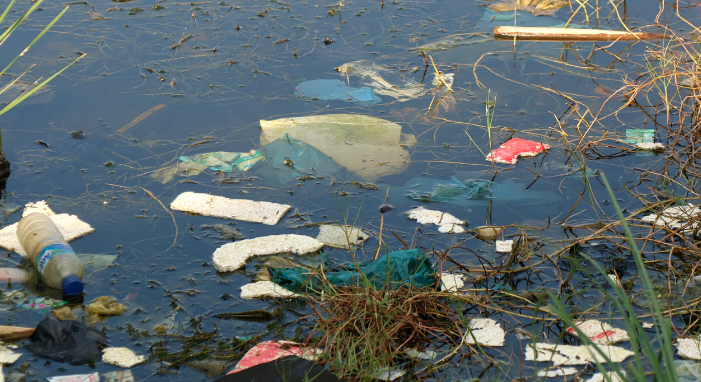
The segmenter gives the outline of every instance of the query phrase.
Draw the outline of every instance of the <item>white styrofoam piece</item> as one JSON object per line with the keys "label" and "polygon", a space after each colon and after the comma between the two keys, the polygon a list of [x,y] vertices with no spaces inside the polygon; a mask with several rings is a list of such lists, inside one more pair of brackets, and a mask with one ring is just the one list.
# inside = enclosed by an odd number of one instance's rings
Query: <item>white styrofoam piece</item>
{"label": "white styrofoam piece", "polygon": [[13,363],[19,359],[21,355],[21,354],[13,352],[13,351],[8,348],[4,345],[0,343],[0,365],[8,365]]}
{"label": "white styrofoam piece", "polygon": [[[528,361],[548,362],[552,361],[554,366],[568,365],[584,365],[590,363],[605,363],[606,361],[597,351],[593,346],[583,346],[561,345],[541,343],[527,345],[525,360]],[[612,362],[616,363],[621,362],[634,354],[630,350],[615,346],[595,345],[603,351]]]}
{"label": "white styrofoam piece", "polygon": [[683,358],[694,360],[701,360],[701,339],[697,338],[678,338],[677,341],[677,345],[678,355]]}
{"label": "white styrofoam piece", "polygon": [[317,251],[323,247],[324,243],[308,236],[292,234],[285,234],[283,235],[273,235],[238,241],[232,243],[228,243],[218,248],[213,254],[213,264],[217,271],[224,272],[231,272],[245,266],[247,259],[253,257],[286,253],[303,254]]}
{"label": "white styrofoam piece", "polygon": [[292,298],[301,297],[300,295],[290,291],[281,286],[278,285],[271,281],[257,281],[257,282],[246,284],[241,287],[241,298],[250,300],[253,299],[278,298]]}
{"label": "white styrofoam piece", "polygon": [[459,274],[446,273],[442,273],[440,283],[441,281],[441,290],[445,291],[454,292],[464,287],[464,276]]}
{"label": "white styrofoam piece", "polygon": [[[630,340],[628,333],[622,329],[612,327],[610,324],[602,322],[598,320],[587,320],[576,324],[577,328],[585,334],[592,341],[597,344],[606,345],[610,345]],[[577,332],[572,328],[567,328],[566,333],[577,337]]]}
{"label": "white styrofoam piece", "polygon": [[478,343],[482,346],[503,346],[505,341],[505,332],[497,322],[490,318],[474,318],[469,321],[468,326],[468,330],[464,337],[464,343],[467,345],[473,345]]}
{"label": "white styrofoam piece", "polygon": [[38,212],[48,216],[55,215],[55,213],[48,205],[46,201],[42,200],[37,202],[31,202],[26,204],[22,214],[23,217],[35,212]]}
{"label": "white styrofoam piece", "polygon": [[562,368],[551,368],[543,370],[539,370],[537,373],[537,376],[543,378],[541,377],[551,378],[561,376],[573,375],[579,372],[578,368],[568,367]]}
{"label": "white styrofoam piece", "polygon": [[457,218],[450,214],[439,211],[426,209],[423,207],[419,207],[406,212],[406,213],[410,219],[415,220],[420,224],[424,225],[427,224],[434,224],[439,226],[438,231],[442,233],[462,233],[466,232],[464,225],[465,221],[457,219]]}
{"label": "white styrofoam piece", "polygon": [[144,356],[138,356],[131,350],[125,347],[110,347],[103,349],[102,361],[108,364],[120,367],[127,368],[131,367],[140,363],[144,362],[145,358]]}
{"label": "white styrofoam piece", "polygon": [[220,218],[273,225],[277,224],[282,217],[291,207],[290,205],[259,201],[255,201],[244,199],[233,199],[201,193],[188,192],[184,192],[177,197],[170,205],[171,209],[192,213]]}
{"label": "white styrofoam piece", "polygon": [[658,214],[651,214],[647,215],[641,219],[642,222],[649,223],[658,226],[665,227],[676,230],[683,226],[687,227],[681,233],[692,232],[700,227],[698,222],[689,223],[685,222],[692,219],[701,213],[701,208],[689,203],[682,206],[668,207]]}
{"label": "white styrofoam piece", "polygon": [[[593,375],[587,382],[607,382],[609,381],[604,374],[603,374],[599,372]],[[610,371],[612,372],[607,372],[606,374],[610,379],[611,382],[624,382],[625,380],[618,377],[617,373]],[[621,371],[622,375],[627,378],[627,374],[624,372],[626,371]]]}
{"label": "white styrofoam piece", "polygon": [[325,243],[326,245],[337,248],[347,248],[349,243],[354,246],[366,241],[370,236],[366,231],[356,227],[348,226],[349,225],[343,226],[335,224],[326,224],[319,226],[320,231],[316,239]]}
{"label": "white styrofoam piece", "polygon": [[635,147],[642,150],[655,151],[661,151],[665,149],[665,145],[661,143],[642,142],[640,143],[636,143]]}
{"label": "white styrofoam piece", "polygon": [[496,243],[496,252],[501,253],[511,253],[513,249],[514,240],[497,240]]}

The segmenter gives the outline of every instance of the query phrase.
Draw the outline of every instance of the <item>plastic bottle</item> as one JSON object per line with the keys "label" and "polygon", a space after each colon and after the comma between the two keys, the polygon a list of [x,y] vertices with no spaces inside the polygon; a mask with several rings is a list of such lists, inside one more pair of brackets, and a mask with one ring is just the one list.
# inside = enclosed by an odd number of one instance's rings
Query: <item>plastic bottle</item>
{"label": "plastic bottle", "polygon": [[67,296],[81,294],[84,288],[82,280],[84,272],[82,263],[67,243],[57,227],[49,217],[41,213],[31,213],[20,220],[17,229],[17,235],[20,243],[30,259],[41,275],[46,285],[52,288],[63,290]]}

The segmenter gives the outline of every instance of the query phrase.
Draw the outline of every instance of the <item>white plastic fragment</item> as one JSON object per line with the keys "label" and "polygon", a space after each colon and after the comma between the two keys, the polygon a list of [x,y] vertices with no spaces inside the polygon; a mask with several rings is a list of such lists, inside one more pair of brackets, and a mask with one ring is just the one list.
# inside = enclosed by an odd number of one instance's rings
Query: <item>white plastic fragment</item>
{"label": "white plastic fragment", "polygon": [[145,356],[138,356],[131,350],[125,347],[109,347],[104,349],[103,351],[102,361],[106,363],[111,365],[120,367],[127,368],[134,366],[145,361]]}
{"label": "white plastic fragment", "polygon": [[108,373],[102,374],[106,382],[135,382],[135,380],[131,371],[132,370],[124,370],[122,371],[113,371]]}
{"label": "white plastic fragment", "polygon": [[415,220],[420,224],[432,224],[439,225],[438,231],[441,233],[462,233],[466,232],[464,227],[465,221],[460,220],[450,214],[439,211],[426,209],[423,207],[419,207],[407,212],[406,213],[410,219]]}
{"label": "white plastic fragment", "polygon": [[244,199],[233,199],[201,193],[185,192],[181,194],[171,203],[170,208],[181,211],[220,218],[273,225],[277,224],[282,217],[291,207],[290,205],[267,202],[255,201]]}
{"label": "white plastic fragment", "polygon": [[294,298],[301,297],[301,295],[288,290],[281,286],[271,281],[257,281],[257,282],[246,284],[241,287],[241,298],[250,300],[253,299],[278,298]]}
{"label": "white plastic fragment", "polygon": [[[607,372],[606,375],[603,374],[599,372],[593,375],[587,382],[608,382],[610,379],[610,382],[623,382],[627,379],[623,379],[619,378],[618,374],[614,372]],[[624,371],[620,371],[624,378],[628,377],[627,376],[627,375]],[[607,375],[609,379],[606,378]]]}
{"label": "white plastic fragment", "polygon": [[[569,365],[584,365],[593,362],[605,363],[606,361],[593,346],[581,346],[561,345],[541,343],[535,343],[527,346],[525,354],[525,360],[529,361],[548,362],[552,361],[554,366]],[[595,345],[613,362],[618,363],[633,355],[631,351],[620,347],[614,346]]]}
{"label": "white plastic fragment", "polygon": [[644,329],[650,329],[654,327],[655,326],[651,323],[646,322],[642,322],[641,324]]}
{"label": "white plastic fragment", "polygon": [[[43,213],[49,217],[57,227],[68,243],[69,242],[92,232],[95,230],[89,224],[82,221],[75,215],[63,214],[55,214],[48,206],[45,201],[41,201],[34,203],[28,203],[23,212],[23,217],[34,212],[39,212]],[[4,227],[0,232],[0,247],[6,250],[15,252],[25,257],[27,256],[20,244],[16,232],[18,223]]]}
{"label": "white plastic fragment", "polygon": [[454,292],[464,287],[464,276],[459,274],[446,273],[442,273],[440,283],[441,281],[441,290],[444,291]]}
{"label": "white plastic fragment", "polygon": [[[625,330],[617,328],[613,328],[610,324],[602,322],[598,320],[587,320],[580,323],[576,324],[577,328],[585,334],[594,344],[609,345],[631,340],[628,334]],[[572,328],[567,328],[566,333],[577,337],[577,332]]]}
{"label": "white plastic fragment", "polygon": [[503,346],[505,341],[505,332],[497,322],[490,318],[474,318],[468,322],[468,330],[464,337],[464,343],[467,345],[473,345],[477,343],[482,346]]}
{"label": "white plastic fragment", "polygon": [[573,375],[579,372],[578,368],[567,367],[562,368],[552,368],[538,371],[536,376],[541,377],[551,378],[561,376]]}
{"label": "white plastic fragment", "polygon": [[683,233],[692,232],[699,228],[699,222],[687,223],[686,221],[691,220],[701,213],[701,208],[700,208],[689,203],[685,205],[667,208],[658,214],[651,214],[646,216],[641,219],[642,222],[649,223],[658,226],[665,227],[676,230],[685,227],[681,232]]}
{"label": "white plastic fragment", "polygon": [[677,341],[677,345],[678,355],[683,358],[700,361],[701,359],[701,340],[698,338],[678,338]]}
{"label": "white plastic fragment", "polygon": [[373,374],[373,378],[380,380],[390,381],[390,382],[395,380],[405,375],[406,371],[402,370],[385,368],[380,368]]}
{"label": "white plastic fragment", "polygon": [[0,365],[8,365],[13,363],[19,359],[21,355],[22,354],[16,353],[11,350],[5,345],[1,343],[0,344]]}
{"label": "white plastic fragment", "polygon": [[213,254],[213,264],[217,271],[224,272],[231,272],[245,266],[247,259],[253,257],[286,253],[303,254],[317,251],[323,247],[324,243],[308,236],[292,234],[286,234],[282,235],[273,235],[260,237],[253,239],[243,240],[225,244],[217,249]]}
{"label": "white plastic fragment", "polygon": [[333,224],[326,224],[319,227],[320,231],[316,239],[324,243],[329,246],[339,248],[347,248],[349,243],[354,246],[360,244],[369,238],[370,236],[366,231],[359,228],[346,225],[344,226]]}
{"label": "white plastic fragment", "polygon": [[635,147],[642,150],[655,151],[662,151],[665,149],[665,145],[661,143],[657,142],[658,143],[644,142],[639,142],[641,143],[636,143]]}
{"label": "white plastic fragment", "polygon": [[100,380],[99,374],[100,373],[96,372],[92,374],[71,375],[65,376],[59,376],[51,377],[47,378],[49,382],[99,382]]}
{"label": "white plastic fragment", "polygon": [[496,243],[496,252],[501,253],[511,253],[513,249],[514,240],[497,240]]}
{"label": "white plastic fragment", "polygon": [[411,358],[420,360],[424,360],[428,361],[436,359],[439,355],[439,353],[435,351],[429,350],[428,350],[421,352],[416,349],[416,348],[412,348],[406,351],[406,355]]}

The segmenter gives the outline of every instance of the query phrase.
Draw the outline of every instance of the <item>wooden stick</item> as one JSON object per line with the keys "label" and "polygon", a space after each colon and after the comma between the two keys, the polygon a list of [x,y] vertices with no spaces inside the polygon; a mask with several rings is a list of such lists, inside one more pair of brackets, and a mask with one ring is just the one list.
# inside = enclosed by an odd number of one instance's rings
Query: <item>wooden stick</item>
{"label": "wooden stick", "polygon": [[657,33],[634,32],[592,29],[561,28],[539,27],[524,27],[498,26],[494,28],[494,36],[498,39],[511,39],[516,38],[520,40],[537,40],[560,41],[614,41],[619,40],[623,41],[644,40],[660,40],[665,38],[665,35]]}
{"label": "wooden stick", "polygon": [[164,104],[160,104],[156,106],[155,106],[142,114],[132,121],[115,132],[119,133],[123,133],[136,124],[144,119],[149,116],[156,111],[159,110],[165,106]]}
{"label": "wooden stick", "polygon": [[17,341],[27,339],[33,333],[35,329],[31,328],[11,326],[0,326],[0,340],[5,341]]}

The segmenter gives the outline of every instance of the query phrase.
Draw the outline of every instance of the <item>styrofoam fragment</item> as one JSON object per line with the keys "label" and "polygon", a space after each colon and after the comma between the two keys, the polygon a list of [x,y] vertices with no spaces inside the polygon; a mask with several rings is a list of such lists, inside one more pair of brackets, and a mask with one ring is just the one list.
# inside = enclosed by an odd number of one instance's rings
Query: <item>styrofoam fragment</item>
{"label": "styrofoam fragment", "polygon": [[[63,214],[55,214],[48,216],[57,227],[67,242],[69,242],[93,232],[95,230],[89,224],[82,221],[75,215]],[[18,222],[0,230],[0,247],[9,251],[13,251],[25,257],[26,254],[20,243],[16,233]]]}
{"label": "styrofoam fragment", "polygon": [[621,281],[617,274],[613,273],[607,273],[607,277],[614,282],[617,286],[622,287]]}
{"label": "styrofoam fragment", "polygon": [[246,284],[241,287],[241,298],[246,299],[284,298],[294,298],[301,297],[301,295],[288,290],[281,286],[271,281],[257,281],[257,282]]}
{"label": "styrofoam fragment", "polygon": [[651,214],[646,216],[641,219],[642,222],[649,223],[658,226],[667,227],[675,230],[681,228],[682,226],[686,226],[682,233],[691,232],[699,228],[698,222],[692,223],[687,223],[683,220],[689,220],[700,214],[701,214],[701,208],[700,208],[689,203],[686,205],[667,208],[658,214]]}
{"label": "styrofoam fragment", "polygon": [[464,287],[464,277],[463,275],[448,273],[441,273],[441,290],[444,291],[454,292]]}
{"label": "styrofoam fragment", "polygon": [[698,338],[678,338],[677,341],[677,345],[678,355],[683,358],[694,360],[701,360],[701,340]]}
{"label": "styrofoam fragment", "polygon": [[612,362],[616,363],[621,362],[633,354],[630,350],[615,346],[596,345],[592,346],[581,346],[561,345],[541,343],[535,343],[527,346],[525,354],[525,360],[528,361],[548,362],[552,361],[554,366],[569,365],[584,365],[591,362],[598,363],[605,363],[606,361],[601,356],[595,348],[596,347],[603,351]]}
{"label": "styrofoam fragment", "polygon": [[103,349],[102,361],[108,364],[120,367],[127,368],[131,367],[140,363],[144,362],[145,358],[144,356],[138,356],[131,350],[125,347],[110,347]]}
{"label": "styrofoam fragment", "polygon": [[467,332],[464,337],[464,343],[467,345],[473,345],[477,343],[482,346],[503,346],[505,341],[505,332],[497,322],[490,318],[474,318],[469,321]]}
{"label": "styrofoam fragment", "polygon": [[654,325],[652,323],[642,322],[641,325],[644,329],[650,329],[654,327]]}
{"label": "styrofoam fragment", "polygon": [[26,204],[22,214],[23,217],[35,212],[38,212],[48,216],[55,215],[55,213],[48,205],[46,201],[42,200],[37,202],[31,202]]}
{"label": "styrofoam fragment", "polygon": [[572,375],[578,373],[579,369],[570,367],[566,367],[564,368],[559,368],[542,370],[538,371],[537,376],[540,377],[552,378],[553,377]]}
{"label": "styrofoam fragment", "polygon": [[[619,378],[618,374],[614,372],[607,372],[606,374],[609,378],[608,380],[605,375],[599,372],[593,375],[587,382],[608,382],[609,380],[612,382],[623,382],[627,379],[624,379]],[[623,371],[621,369],[621,374],[622,374],[624,378],[627,378],[627,374]]]}
{"label": "styrofoam fragment", "polygon": [[19,359],[21,355],[21,354],[13,352],[13,351],[8,348],[4,345],[0,343],[0,365],[8,365],[13,363]]}
{"label": "styrofoam fragment", "polygon": [[405,352],[407,356],[414,359],[423,360],[429,361],[438,358],[439,354],[438,352],[430,350],[424,351],[422,352],[418,351],[415,347],[410,349]]}
{"label": "styrofoam fragment", "polygon": [[514,240],[497,240],[496,243],[496,252],[501,253],[511,253],[513,249]]}
{"label": "styrofoam fragment", "polygon": [[324,243],[329,246],[339,248],[347,248],[349,243],[352,245],[357,245],[367,240],[370,236],[366,231],[359,228],[346,225],[344,226],[332,224],[327,224],[319,226],[320,231],[316,239]]}
{"label": "styrofoam fragment", "polygon": [[290,205],[242,199],[231,199],[223,197],[200,193],[188,192],[184,192],[177,197],[170,205],[171,209],[202,215],[235,220],[273,225],[277,224],[282,217],[291,207]]}
{"label": "styrofoam fragment", "polygon": [[407,212],[406,213],[410,219],[415,220],[420,224],[432,224],[439,225],[438,231],[441,233],[462,233],[466,232],[464,227],[465,221],[460,220],[450,214],[439,211],[426,209],[423,207],[419,207]]}
{"label": "styrofoam fragment", "polygon": [[636,143],[635,147],[642,150],[657,151],[661,151],[665,149],[665,145],[661,143],[641,142],[640,143]]}
{"label": "styrofoam fragment", "polygon": [[[610,324],[602,322],[598,320],[586,320],[586,321],[576,324],[577,328],[596,344],[609,345],[631,340],[628,334],[625,330],[617,328],[613,328]],[[567,328],[566,333],[577,337],[577,332],[572,328]]]}
{"label": "styrofoam fragment", "polygon": [[395,380],[405,375],[407,371],[396,369],[391,369],[385,367],[377,370],[376,370],[372,377],[379,380],[391,381],[390,382]]}
{"label": "styrofoam fragment", "polygon": [[317,251],[323,247],[324,243],[308,236],[293,234],[284,234],[282,235],[273,235],[260,237],[253,239],[243,240],[225,244],[217,249],[213,254],[213,264],[217,271],[224,272],[231,272],[245,266],[247,259],[252,257],[278,254],[283,253],[303,254]]}

